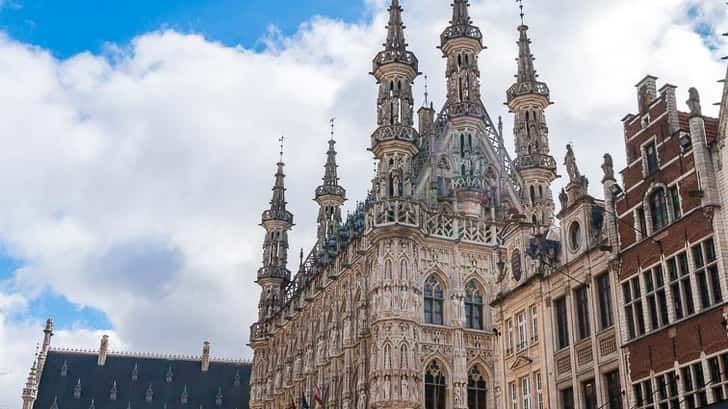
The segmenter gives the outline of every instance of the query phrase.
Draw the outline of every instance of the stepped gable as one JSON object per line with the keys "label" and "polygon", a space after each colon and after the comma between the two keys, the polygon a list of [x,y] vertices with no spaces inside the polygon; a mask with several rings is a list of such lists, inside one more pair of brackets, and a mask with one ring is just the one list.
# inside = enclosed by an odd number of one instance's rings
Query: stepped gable
{"label": "stepped gable", "polygon": [[[62,409],[117,408],[160,408],[247,409],[249,400],[249,384],[251,364],[243,361],[211,361],[207,371],[202,371],[201,358],[167,357],[149,355],[109,354],[103,367],[98,365],[98,352],[49,350],[40,380],[38,395],[33,407],[37,409],[48,409],[55,407]],[[73,396],[80,379],[80,398]],[[186,387],[188,403],[183,403],[181,398]],[[151,386],[151,402],[147,397]],[[112,390],[116,391],[114,400]]]}

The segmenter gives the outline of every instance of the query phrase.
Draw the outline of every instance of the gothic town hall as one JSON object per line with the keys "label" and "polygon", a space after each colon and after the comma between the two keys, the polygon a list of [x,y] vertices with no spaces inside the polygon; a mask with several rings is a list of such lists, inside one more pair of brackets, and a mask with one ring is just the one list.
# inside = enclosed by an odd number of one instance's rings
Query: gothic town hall
{"label": "gothic town hall", "polygon": [[[43,347],[23,392],[24,409],[178,408],[285,409],[307,407],[346,409],[686,409],[726,404],[728,397],[728,214],[728,84],[723,93],[719,118],[703,116],[698,89],[690,88],[688,104],[677,103],[675,87],[648,75],[636,85],[635,111],[622,118],[627,162],[618,172],[610,154],[603,155],[602,199],[589,195],[589,179],[580,172],[576,153],[570,145],[562,162],[551,155],[546,109],[552,105],[548,83],[537,76],[528,28],[523,23],[514,30],[515,82],[503,93],[513,121],[514,153],[505,150],[503,121],[494,122],[481,98],[479,55],[485,48],[483,32],[469,16],[469,0],[453,0],[450,24],[441,32],[439,49],[446,60],[447,99],[438,112],[429,104],[416,109],[412,89],[419,75],[417,55],[407,47],[400,0],[391,0],[385,43],[372,62],[373,85],[378,87],[376,124],[372,123],[370,148],[377,162],[376,174],[353,214],[343,220],[341,209],[348,195],[337,175],[335,140],[329,142],[323,182],[314,193],[319,207],[317,245],[290,266],[288,237],[295,218],[286,203],[284,163],[278,162],[270,207],[262,213],[263,257],[256,281],[261,287],[257,321],[251,325],[249,345],[254,351],[253,363],[211,361],[207,343],[199,360],[114,355],[108,351],[108,339],[102,340],[98,353],[72,353],[51,349],[52,322],[46,328]],[[567,184],[557,193],[558,211],[551,186],[559,176],[559,162]]]}

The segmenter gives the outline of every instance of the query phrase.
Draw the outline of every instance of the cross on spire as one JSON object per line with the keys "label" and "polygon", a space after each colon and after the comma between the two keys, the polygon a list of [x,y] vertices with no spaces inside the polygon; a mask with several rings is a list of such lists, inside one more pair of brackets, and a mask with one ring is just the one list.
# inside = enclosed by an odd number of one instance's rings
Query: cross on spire
{"label": "cross on spire", "polygon": [[428,76],[426,75],[424,75],[424,106],[427,107],[428,105],[429,94],[428,89]]}
{"label": "cross on spire", "polygon": [[278,140],[278,141],[280,144],[280,162],[284,161],[283,160],[284,148],[284,144],[286,139],[285,136],[282,135]]}
{"label": "cross on spire", "polygon": [[524,9],[523,0],[515,0],[515,2],[519,4],[520,13],[521,23],[522,25],[525,24],[524,21],[525,14]]}

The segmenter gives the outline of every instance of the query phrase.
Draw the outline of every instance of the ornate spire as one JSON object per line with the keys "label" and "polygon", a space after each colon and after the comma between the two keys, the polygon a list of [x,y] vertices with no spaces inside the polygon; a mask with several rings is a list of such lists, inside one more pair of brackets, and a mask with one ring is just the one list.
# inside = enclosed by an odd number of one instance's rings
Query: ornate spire
{"label": "ornate spire", "polygon": [[451,25],[468,25],[472,23],[472,21],[469,16],[468,7],[469,7],[468,0],[454,0],[454,3],[452,4],[453,10],[453,17],[451,21]]}
{"label": "ornate spire", "polygon": [[530,95],[536,95],[544,97],[549,103],[550,94],[548,86],[543,82],[537,80],[538,76],[534,66],[534,58],[530,47],[531,41],[528,35],[528,26],[522,24],[518,27],[519,35],[519,39],[517,43],[519,48],[519,57],[517,58],[518,66],[517,81],[507,92],[508,103],[519,96]]}
{"label": "ornate spire", "polygon": [[385,50],[391,50],[406,51],[406,46],[407,46],[404,35],[404,31],[405,27],[402,21],[402,17],[401,15],[403,10],[399,3],[399,0],[392,0],[391,6],[389,8],[389,21],[386,27],[388,31],[387,39],[384,45]]}
{"label": "ornate spire", "polygon": [[284,174],[283,170],[284,164],[282,159],[284,138],[281,136],[281,158],[277,165],[277,169],[270,208],[262,213],[262,226],[266,231],[263,247],[263,261],[262,266],[257,273],[257,283],[262,287],[262,291],[259,306],[259,320],[268,319],[279,307],[283,301],[282,290],[290,280],[290,273],[287,268],[288,232],[293,225],[293,214],[286,210]]}
{"label": "ornate spire", "polygon": [[315,201],[319,204],[318,225],[317,237],[319,245],[329,236],[335,233],[341,225],[342,220],[340,207],[342,206],[345,200],[345,189],[340,186],[338,182],[336,156],[334,133],[334,125],[335,117],[330,120],[331,126],[331,136],[328,143],[327,160],[325,166],[325,174],[323,180],[323,184],[317,187],[316,192]]}
{"label": "ornate spire", "polygon": [[316,189],[316,196],[328,195],[345,196],[345,190],[338,185],[339,179],[337,173],[338,166],[336,162],[336,157],[337,153],[335,147],[336,142],[334,138],[334,126],[335,118],[330,119],[331,129],[331,136],[328,142],[327,160],[325,166],[325,174],[323,180],[323,184]]}
{"label": "ornate spire", "polygon": [[450,24],[441,35],[441,48],[445,48],[447,42],[456,38],[470,38],[476,40],[481,48],[483,47],[482,40],[482,33],[478,27],[473,25],[468,10],[469,4],[469,0],[456,0],[452,3],[453,11],[453,16]]}
{"label": "ornate spire", "polygon": [[[265,211],[262,216],[263,222],[270,220],[276,220],[285,222],[289,224],[293,224],[293,215],[286,210],[285,190],[286,191],[284,180],[285,180],[284,166],[285,165],[282,159],[277,164],[277,171],[275,175],[275,181],[273,189],[273,195],[270,204],[270,209]],[[281,142],[284,140],[281,137]]]}
{"label": "ornate spire", "polygon": [[545,112],[550,104],[550,93],[547,85],[539,81],[534,65],[534,59],[531,49],[531,41],[528,35],[528,27],[523,22],[523,9],[521,8],[521,23],[517,29],[519,33],[516,82],[506,92],[508,107],[514,115],[514,131],[516,154],[514,165],[523,179],[525,187],[522,197],[525,215],[535,225],[546,227],[553,222],[555,206],[551,189],[551,184],[557,177],[556,171],[557,167],[556,161],[550,154],[549,132]]}
{"label": "ornate spire", "polygon": [[418,69],[418,61],[414,54],[408,51],[404,33],[405,26],[402,20],[402,14],[403,10],[399,3],[399,0],[393,0],[389,9],[389,21],[386,27],[388,33],[387,34],[386,42],[383,44],[384,50],[378,53],[373,62],[373,72],[376,72],[378,68],[386,64],[397,63],[407,65],[413,68],[416,73]]}

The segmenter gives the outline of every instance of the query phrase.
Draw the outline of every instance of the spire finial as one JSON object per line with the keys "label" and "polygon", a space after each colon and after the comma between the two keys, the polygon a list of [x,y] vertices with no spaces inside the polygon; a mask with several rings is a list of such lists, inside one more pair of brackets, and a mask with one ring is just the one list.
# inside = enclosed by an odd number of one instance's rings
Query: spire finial
{"label": "spire finial", "polygon": [[428,75],[424,75],[424,106],[427,107],[428,105],[429,94],[428,85]]}
{"label": "spire finial", "polygon": [[525,15],[524,9],[523,0],[515,0],[519,5],[520,15],[521,21],[521,25],[525,25],[524,19]]}
{"label": "spire finial", "polygon": [[335,129],[335,125],[336,117],[333,117],[329,119],[330,125],[330,129],[331,141],[334,141]]}
{"label": "spire finial", "polygon": [[278,140],[280,144],[280,161],[282,164],[283,160],[284,148],[285,136],[282,134],[280,138]]}

